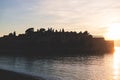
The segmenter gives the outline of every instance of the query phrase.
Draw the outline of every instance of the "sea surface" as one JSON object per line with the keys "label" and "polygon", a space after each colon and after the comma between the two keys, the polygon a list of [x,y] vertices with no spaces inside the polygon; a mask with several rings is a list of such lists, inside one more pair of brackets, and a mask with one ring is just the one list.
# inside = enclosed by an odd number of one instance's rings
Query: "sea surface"
{"label": "sea surface", "polygon": [[29,74],[35,76],[44,78],[46,80],[120,80],[120,47],[115,47],[115,51],[116,52],[112,53],[97,55],[86,55],[76,56],[70,57],[72,56],[66,57],[39,57],[37,58],[33,57],[25,58],[27,57],[9,56],[0,56],[0,69],[10,70],[13,71],[21,73]]}

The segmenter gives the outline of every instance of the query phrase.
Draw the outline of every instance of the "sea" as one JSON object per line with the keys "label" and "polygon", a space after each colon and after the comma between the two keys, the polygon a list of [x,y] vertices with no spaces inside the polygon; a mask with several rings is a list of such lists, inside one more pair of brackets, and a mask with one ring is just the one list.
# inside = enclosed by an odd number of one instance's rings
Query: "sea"
{"label": "sea", "polygon": [[91,55],[67,56],[61,57],[57,56],[51,57],[42,57],[38,56],[36,57],[32,57],[14,56],[0,56],[0,69],[2,69],[16,72],[20,73],[27,74],[34,76],[36,76],[36,78],[42,78],[46,80],[120,80],[120,47],[115,47],[115,52],[113,53],[108,53],[96,55]]}

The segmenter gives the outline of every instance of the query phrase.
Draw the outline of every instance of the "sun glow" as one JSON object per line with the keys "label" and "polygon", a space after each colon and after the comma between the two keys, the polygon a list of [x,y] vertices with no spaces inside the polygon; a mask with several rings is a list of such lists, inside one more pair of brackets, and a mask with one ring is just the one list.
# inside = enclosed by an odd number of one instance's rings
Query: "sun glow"
{"label": "sun glow", "polygon": [[110,26],[109,24],[108,30],[106,34],[106,38],[112,40],[120,40],[120,24],[111,24]]}
{"label": "sun glow", "polygon": [[114,58],[114,68],[120,68],[120,47],[115,47]]}

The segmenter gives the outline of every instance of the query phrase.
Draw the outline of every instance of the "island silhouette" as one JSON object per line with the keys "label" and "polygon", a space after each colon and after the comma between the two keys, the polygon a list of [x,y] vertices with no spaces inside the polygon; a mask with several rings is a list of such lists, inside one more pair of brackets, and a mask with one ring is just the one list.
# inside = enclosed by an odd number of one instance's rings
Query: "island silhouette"
{"label": "island silhouette", "polygon": [[10,35],[5,35],[2,37],[0,37],[0,54],[13,55],[17,55],[38,56],[43,56],[60,55],[73,55],[86,54],[97,53],[95,54],[104,53],[110,53],[114,51],[114,41],[112,40],[106,40],[102,37],[95,37],[91,35],[88,31],[81,32],[81,30],[79,33],[71,31],[65,31],[64,29],[60,29],[59,31],[52,28],[48,28],[47,31],[45,28],[37,29],[37,31],[34,31],[34,28],[30,28],[25,31],[25,34],[22,34],[16,35],[16,32],[10,33],[8,34]]}

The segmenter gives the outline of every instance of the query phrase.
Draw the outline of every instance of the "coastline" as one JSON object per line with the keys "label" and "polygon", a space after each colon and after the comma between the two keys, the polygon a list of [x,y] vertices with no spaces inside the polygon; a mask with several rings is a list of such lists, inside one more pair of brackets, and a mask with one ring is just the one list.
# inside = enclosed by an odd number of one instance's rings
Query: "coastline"
{"label": "coastline", "polygon": [[5,70],[0,69],[0,80],[43,80],[45,79],[34,77],[36,76],[33,76],[25,74],[15,72],[11,71]]}

